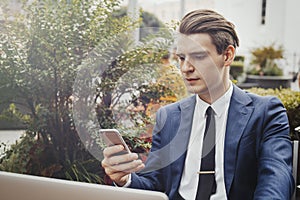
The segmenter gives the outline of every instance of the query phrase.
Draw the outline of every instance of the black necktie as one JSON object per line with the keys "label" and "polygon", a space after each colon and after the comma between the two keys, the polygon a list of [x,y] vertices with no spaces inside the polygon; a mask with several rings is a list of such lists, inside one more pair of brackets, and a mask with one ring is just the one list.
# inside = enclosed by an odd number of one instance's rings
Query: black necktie
{"label": "black necktie", "polygon": [[215,127],[215,123],[214,112],[210,105],[206,111],[207,118],[206,121],[206,125],[203,142],[201,165],[199,174],[199,178],[197,194],[196,199],[199,200],[208,200],[212,194],[216,193],[215,169],[215,133],[216,135]]}

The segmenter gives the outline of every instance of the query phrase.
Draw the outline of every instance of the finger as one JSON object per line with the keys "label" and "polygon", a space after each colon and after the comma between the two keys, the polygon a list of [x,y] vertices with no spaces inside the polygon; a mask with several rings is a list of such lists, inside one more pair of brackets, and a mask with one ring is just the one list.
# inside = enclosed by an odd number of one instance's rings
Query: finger
{"label": "finger", "polygon": [[146,166],[142,163],[136,167],[126,171],[115,171],[115,169],[110,167],[106,167],[105,169],[105,173],[110,177],[110,179],[120,186],[123,186],[128,180],[128,175],[133,172],[136,172],[141,170]]}
{"label": "finger", "polygon": [[140,171],[141,170],[146,166],[143,163],[137,166],[137,167],[122,171],[115,170],[114,168],[107,168],[105,169],[105,173],[114,181],[115,181],[119,182],[121,178],[122,178],[127,175],[131,173]]}
{"label": "finger", "polygon": [[144,163],[140,164],[140,165],[136,167],[135,171],[130,171],[132,172],[136,172],[140,171],[145,168],[145,164]]}
{"label": "finger", "polygon": [[110,179],[116,183],[117,185],[122,186],[128,181],[128,177],[129,173],[121,172],[117,172],[119,173],[115,173],[110,176]]}
{"label": "finger", "polygon": [[129,172],[115,170],[114,168],[108,167],[110,168],[105,168],[105,173],[113,180],[117,180],[117,179],[127,175],[131,173]]}
{"label": "finger", "polygon": [[109,159],[105,158],[101,161],[101,166],[104,168],[108,167],[109,165],[107,160]]}
{"label": "finger", "polygon": [[126,171],[124,172],[128,172],[132,173],[140,171],[144,168],[145,168],[145,167],[144,163],[142,163],[136,166],[136,167]]}
{"label": "finger", "polygon": [[143,164],[141,160],[136,160],[129,162],[116,165],[112,166],[109,167],[109,170],[111,174],[119,172],[128,172],[126,173],[134,172],[140,168],[140,164],[141,165]]}
{"label": "finger", "polygon": [[110,165],[117,165],[121,163],[131,162],[132,161],[138,159],[138,155],[135,153],[129,153],[131,154],[126,154],[115,156],[110,157],[108,160]]}
{"label": "finger", "polygon": [[129,154],[125,154],[117,156],[106,157],[102,160],[101,164],[103,168],[108,167],[122,163],[130,162],[137,159],[138,157],[139,156],[135,153],[131,153]]}
{"label": "finger", "polygon": [[103,151],[104,158],[105,157],[109,157],[113,155],[114,154],[121,152],[123,149],[124,151],[124,146],[122,145],[113,145],[115,146],[106,147]]}

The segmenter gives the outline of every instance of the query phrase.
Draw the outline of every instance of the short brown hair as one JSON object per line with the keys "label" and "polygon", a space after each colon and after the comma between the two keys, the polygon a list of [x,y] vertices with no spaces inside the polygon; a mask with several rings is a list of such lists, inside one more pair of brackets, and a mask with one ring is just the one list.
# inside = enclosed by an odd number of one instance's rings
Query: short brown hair
{"label": "short brown hair", "polygon": [[220,54],[224,52],[228,46],[228,45],[232,45],[236,48],[239,44],[239,40],[237,34],[235,30],[235,26],[230,22],[226,20],[223,16],[216,12],[212,10],[203,9],[199,9],[191,12],[185,15],[182,20],[179,27],[179,32],[186,35],[198,33],[205,33],[209,34],[211,38],[213,43],[216,47],[218,53]]}

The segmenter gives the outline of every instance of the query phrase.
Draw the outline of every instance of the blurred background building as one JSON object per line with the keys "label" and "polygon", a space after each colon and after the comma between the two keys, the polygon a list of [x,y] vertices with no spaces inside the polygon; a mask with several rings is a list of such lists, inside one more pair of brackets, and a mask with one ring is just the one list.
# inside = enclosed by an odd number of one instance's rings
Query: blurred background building
{"label": "blurred background building", "polygon": [[[173,21],[179,21],[183,15],[192,10],[202,8],[206,8],[213,9],[219,12],[236,25],[236,29],[240,38],[240,46],[237,50],[237,55],[245,56],[245,65],[246,67],[250,57],[250,51],[254,48],[271,45],[272,44],[278,46],[282,45],[284,49],[285,59],[282,60],[280,64],[284,66],[284,74],[287,75],[291,73],[300,71],[300,48],[298,47],[300,43],[300,16],[298,13],[300,6],[300,0],[235,0],[121,0],[121,6],[128,6],[128,11],[137,12],[132,14],[132,18],[136,18],[139,9],[147,11],[153,14],[164,23],[170,24]],[[10,7],[13,12],[20,12],[21,10],[18,0],[12,0],[8,2]],[[0,7],[0,21],[3,19]],[[28,0],[30,3],[32,0]]]}
{"label": "blurred background building", "polygon": [[[300,27],[298,26],[300,23],[300,16],[298,13],[300,6],[300,1],[298,0],[243,0],[147,0],[135,0],[137,7],[152,13],[165,23],[169,23],[172,21],[178,21],[186,13],[194,9],[205,8],[213,9],[219,12],[236,25],[236,29],[240,38],[240,46],[238,49],[237,54],[246,56],[246,63],[251,49],[258,47],[274,44],[277,46],[282,45],[284,49],[286,59],[282,61],[284,66],[284,73],[287,74],[298,71],[300,67],[300,51],[299,47],[300,41]],[[131,0],[124,0],[122,5],[127,5]]]}

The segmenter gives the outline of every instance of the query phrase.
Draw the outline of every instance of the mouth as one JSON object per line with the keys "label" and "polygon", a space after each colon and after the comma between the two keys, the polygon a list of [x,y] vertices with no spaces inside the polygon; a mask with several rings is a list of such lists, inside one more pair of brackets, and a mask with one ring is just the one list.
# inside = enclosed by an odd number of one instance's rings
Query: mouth
{"label": "mouth", "polygon": [[201,78],[185,78],[187,82],[191,83],[196,81],[200,79]]}

